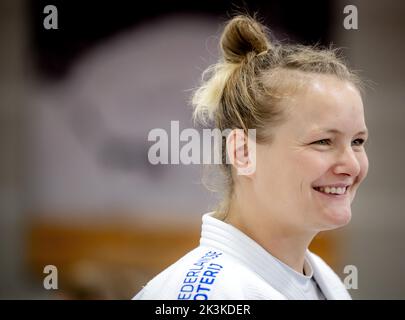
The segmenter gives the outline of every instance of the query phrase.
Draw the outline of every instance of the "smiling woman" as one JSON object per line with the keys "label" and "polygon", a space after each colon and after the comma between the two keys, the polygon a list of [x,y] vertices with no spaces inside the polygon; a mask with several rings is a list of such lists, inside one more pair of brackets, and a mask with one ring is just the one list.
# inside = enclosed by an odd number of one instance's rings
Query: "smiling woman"
{"label": "smiling woman", "polygon": [[[297,45],[293,46],[271,42],[264,26],[252,17],[238,15],[228,22],[221,38],[222,59],[203,74],[207,76],[193,97],[196,119],[221,130],[230,129],[230,134],[222,141],[227,144],[223,155],[233,159],[232,164],[220,164],[226,188],[225,197],[216,210],[204,215],[200,245],[150,281],[134,299],[351,299],[349,294],[339,278],[323,260],[308,250],[311,241],[321,231],[330,230],[346,225],[351,219],[351,204],[359,186],[367,175],[368,161],[364,146],[367,136],[359,79],[338,56],[336,50]],[[247,165],[252,158],[245,155],[253,152],[249,143],[242,146],[244,152],[239,152],[236,142],[240,141],[241,128],[246,136],[249,129],[256,129],[255,161],[257,170],[245,175],[237,175],[238,169]]]}
{"label": "smiling woman", "polygon": [[[264,211],[274,213],[261,218],[269,220],[268,224],[274,228],[278,229],[286,224],[293,227],[298,232],[309,232],[308,241],[312,240],[311,233],[336,228],[349,222],[351,214],[351,203],[359,185],[367,174],[368,163],[362,142],[366,139],[365,126],[362,101],[359,92],[353,84],[330,75],[319,75],[311,74],[307,82],[306,88],[294,93],[294,97],[285,102],[288,106],[286,114],[287,120],[277,128],[277,135],[270,145],[261,144],[257,148],[257,170],[261,170],[255,179],[257,200],[262,199]],[[277,226],[273,220],[282,221],[282,226]],[[266,195],[271,195],[273,200],[266,202]],[[326,131],[321,128],[333,128]],[[276,185],[273,181],[279,181]]]}

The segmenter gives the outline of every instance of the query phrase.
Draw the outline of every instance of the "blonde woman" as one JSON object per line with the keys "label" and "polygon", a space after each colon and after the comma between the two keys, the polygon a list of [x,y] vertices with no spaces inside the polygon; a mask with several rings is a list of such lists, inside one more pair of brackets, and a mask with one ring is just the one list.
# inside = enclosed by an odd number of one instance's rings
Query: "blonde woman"
{"label": "blonde woman", "polygon": [[[200,245],[154,278],[136,295],[133,299],[178,299],[182,300],[215,299],[350,299],[348,292],[339,278],[322,259],[309,251],[308,247],[318,232],[345,226],[351,219],[351,204],[358,188],[368,172],[368,160],[364,146],[368,135],[365,121],[359,80],[337,55],[335,50],[293,45],[284,45],[271,42],[264,26],[250,16],[236,16],[227,23],[220,41],[223,57],[204,74],[209,76],[194,94],[195,117],[222,130],[231,129],[224,151],[233,164],[223,164],[221,168],[226,186],[225,198],[217,210],[203,215]],[[251,157],[240,157],[237,148],[241,130],[256,129],[255,171],[242,175],[236,173],[238,169],[248,165]],[[250,143],[243,145],[243,155],[251,153]]]}

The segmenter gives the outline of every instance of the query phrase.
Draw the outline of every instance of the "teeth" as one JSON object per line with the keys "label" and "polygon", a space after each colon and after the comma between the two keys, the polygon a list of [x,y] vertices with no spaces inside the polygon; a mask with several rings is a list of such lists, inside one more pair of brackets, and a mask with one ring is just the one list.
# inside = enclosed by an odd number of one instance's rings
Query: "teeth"
{"label": "teeth", "polygon": [[346,187],[319,187],[315,189],[319,190],[321,192],[329,194],[344,194],[346,191]]}

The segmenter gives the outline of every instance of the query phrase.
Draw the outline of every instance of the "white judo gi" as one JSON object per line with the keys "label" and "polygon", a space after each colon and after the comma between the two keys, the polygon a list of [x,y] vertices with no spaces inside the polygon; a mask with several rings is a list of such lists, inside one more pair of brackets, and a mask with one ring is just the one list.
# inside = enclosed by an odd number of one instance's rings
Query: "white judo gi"
{"label": "white judo gi", "polygon": [[319,257],[308,250],[306,254],[304,267],[305,275],[298,273],[274,257],[253,240],[236,228],[231,225],[212,217],[212,213],[208,213],[203,216],[203,220],[200,246],[191,251],[152,279],[133,299],[192,300],[223,300],[292,299],[351,299],[344,285],[332,269]]}

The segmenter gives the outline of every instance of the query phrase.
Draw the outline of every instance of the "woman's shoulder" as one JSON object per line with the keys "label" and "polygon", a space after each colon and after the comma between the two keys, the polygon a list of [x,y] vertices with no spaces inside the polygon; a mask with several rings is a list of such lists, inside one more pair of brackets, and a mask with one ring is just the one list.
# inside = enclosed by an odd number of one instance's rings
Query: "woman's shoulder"
{"label": "woman's shoulder", "polygon": [[227,256],[224,252],[207,247],[199,246],[188,253],[164,270],[147,283],[139,293],[133,299],[174,299],[183,300],[206,299],[211,295],[220,282],[223,283],[228,278],[227,273],[234,273],[229,266],[229,262]]}
{"label": "woman's shoulder", "polygon": [[153,300],[157,299],[184,300],[226,300],[230,299],[234,300],[245,299],[283,299],[283,296],[266,283],[251,270],[239,261],[225,252],[204,246],[200,246],[187,254],[152,279],[133,299],[142,299]]}

